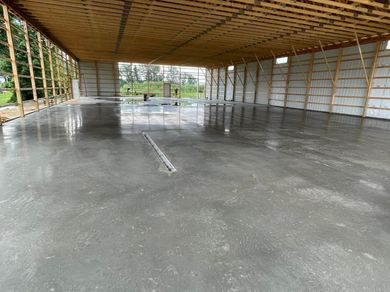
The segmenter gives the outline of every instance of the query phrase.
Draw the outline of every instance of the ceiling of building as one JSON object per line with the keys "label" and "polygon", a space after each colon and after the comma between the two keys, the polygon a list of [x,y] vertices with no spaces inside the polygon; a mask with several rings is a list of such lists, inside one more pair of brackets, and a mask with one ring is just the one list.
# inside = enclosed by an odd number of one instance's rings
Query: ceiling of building
{"label": "ceiling of building", "polygon": [[355,41],[356,34],[362,42],[389,37],[390,27],[390,11],[387,0],[376,1],[370,0],[279,0],[270,1],[252,0],[233,1],[211,0],[174,0],[170,1],[132,0],[8,0],[8,4],[46,34],[79,59],[100,60],[110,60],[149,63],[215,66],[252,59],[256,55],[260,58],[268,58],[277,55],[297,53],[320,48],[320,43],[326,48],[351,44]]}

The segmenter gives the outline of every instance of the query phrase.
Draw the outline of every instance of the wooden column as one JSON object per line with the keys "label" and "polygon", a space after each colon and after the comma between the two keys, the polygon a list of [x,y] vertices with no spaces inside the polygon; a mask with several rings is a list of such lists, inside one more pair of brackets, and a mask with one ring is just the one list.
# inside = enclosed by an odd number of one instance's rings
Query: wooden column
{"label": "wooden column", "polygon": [[[62,82],[61,78],[60,69],[61,64],[60,66],[59,50],[56,50],[56,47],[54,47],[54,51],[56,59],[56,70],[57,74],[58,88],[60,97],[60,101],[63,102]],[[62,56],[61,54],[61,58],[62,60]]]}
{"label": "wooden column", "polygon": [[29,69],[31,84],[33,96],[33,99],[35,103],[36,111],[39,111],[39,106],[37,92],[35,79],[35,75],[34,71],[33,66],[31,51],[29,35],[28,25],[26,21],[24,21],[24,30],[25,36],[26,48],[28,60]]}
{"label": "wooden column", "polygon": [[236,97],[236,91],[237,75],[237,70],[236,66],[234,66],[233,75],[233,101],[235,101]]}
{"label": "wooden column", "polygon": [[200,79],[199,66],[197,69],[197,99],[201,98],[200,97],[199,92],[199,77]]}
{"label": "wooden column", "polygon": [[182,79],[181,70],[181,66],[179,66],[179,97],[180,99],[182,95],[181,92],[181,85],[182,81],[181,83]]}
{"label": "wooden column", "polygon": [[51,76],[52,89],[53,99],[56,104],[56,89],[55,84],[53,63],[52,54],[51,45],[48,41],[47,43],[46,41],[47,49],[48,47],[49,57],[50,72]]}
{"label": "wooden column", "polygon": [[19,77],[17,67],[15,52],[14,44],[13,39],[11,25],[8,8],[6,5],[2,4],[3,11],[3,15],[4,19],[6,32],[9,51],[13,77],[16,97],[17,98],[17,102],[19,109],[19,113],[22,118],[24,115],[24,110],[22,97],[21,93],[21,89]]}
{"label": "wooden column", "polygon": [[99,73],[98,62],[96,61],[94,62],[95,68],[95,72],[96,84],[96,88],[97,96],[100,96],[100,82]]}
{"label": "wooden column", "polygon": [[269,87],[268,98],[268,105],[270,105],[272,98],[272,92],[273,76],[273,72],[275,60],[272,60],[271,64],[270,77]]}
{"label": "wooden column", "polygon": [[42,78],[44,93],[44,95],[47,108],[48,107],[51,105],[49,105],[48,88],[47,83],[45,66],[44,59],[43,49],[42,44],[42,40],[40,32],[37,32],[37,38],[39,49],[40,62]]}
{"label": "wooden column", "polygon": [[246,91],[247,79],[247,64],[245,61],[244,66],[244,75],[243,86],[243,90],[242,94],[243,94],[242,98],[242,102],[245,102]]}
{"label": "wooden column", "polygon": [[254,85],[254,102],[252,103],[256,104],[257,102],[258,88],[260,72],[260,68],[258,63],[256,63],[256,73]]}
{"label": "wooden column", "polygon": [[214,99],[212,97],[213,83],[213,69],[209,69],[211,78],[210,81],[211,84],[210,89],[210,100]]}
{"label": "wooden column", "polygon": [[228,71],[228,67],[225,67],[225,78],[224,82],[225,80],[224,85],[224,101],[226,101],[227,93],[227,87]]}
{"label": "wooden column", "polygon": [[219,100],[219,93],[220,77],[220,68],[218,68],[217,71],[217,83],[216,81],[217,89],[216,91],[217,95],[217,100]]}
{"label": "wooden column", "polygon": [[284,104],[284,108],[288,107],[287,106],[288,95],[288,91],[290,79],[291,68],[292,62],[292,56],[288,57],[288,65],[287,76],[285,84],[285,89]]}
{"label": "wooden column", "polygon": [[369,101],[372,88],[372,83],[375,75],[377,64],[377,60],[380,52],[381,46],[381,41],[377,41],[376,43],[376,47],[374,55],[372,62],[371,70],[369,78],[369,80],[367,88],[367,93],[365,97],[365,100],[363,114],[363,115],[361,116],[366,117],[369,104]]}
{"label": "wooden column", "polygon": [[66,67],[67,79],[68,85],[69,87],[67,100],[73,99],[73,88],[72,79],[71,68],[72,70],[70,63],[71,65],[71,61],[68,59],[66,59],[67,66]]}
{"label": "wooden column", "polygon": [[119,96],[119,91],[118,93],[117,87],[118,83],[117,82],[119,78],[118,79],[117,72],[117,67],[116,62],[113,62],[112,65],[113,80],[114,90],[114,96]]}
{"label": "wooden column", "polygon": [[311,54],[311,55],[308,72],[307,74],[306,83],[305,97],[304,104],[304,110],[307,110],[308,99],[310,94],[311,85],[312,73],[313,73],[314,57],[315,55],[313,51]]}
{"label": "wooden column", "polygon": [[332,89],[332,93],[330,102],[329,107],[329,112],[332,113],[336,94],[337,90],[337,83],[339,76],[339,71],[343,53],[343,48],[339,48],[338,51],[338,55],[336,65],[335,72]]}

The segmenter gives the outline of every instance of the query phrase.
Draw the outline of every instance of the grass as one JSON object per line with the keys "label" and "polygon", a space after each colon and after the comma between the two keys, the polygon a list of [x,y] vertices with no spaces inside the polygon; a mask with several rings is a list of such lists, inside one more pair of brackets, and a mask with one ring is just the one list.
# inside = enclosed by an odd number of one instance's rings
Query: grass
{"label": "grass", "polygon": [[[147,82],[135,82],[132,87],[129,83],[122,86],[120,91],[122,96],[131,95],[135,93],[138,95],[142,95],[148,91],[148,87]],[[183,84],[181,87],[181,97],[185,97],[196,98],[197,96],[197,84]],[[150,94],[156,94],[156,96],[163,96],[163,85],[161,81],[150,81]],[[179,89],[179,85],[175,84],[172,84],[171,91],[172,95],[174,95],[174,89],[177,88]],[[200,96],[204,96],[204,85],[200,85]],[[128,93],[126,88],[134,88],[134,93],[131,92],[131,89]]]}
{"label": "grass", "polygon": [[10,101],[10,100],[12,96],[12,92],[7,92],[5,93],[0,93],[0,106],[5,105],[11,102]]}

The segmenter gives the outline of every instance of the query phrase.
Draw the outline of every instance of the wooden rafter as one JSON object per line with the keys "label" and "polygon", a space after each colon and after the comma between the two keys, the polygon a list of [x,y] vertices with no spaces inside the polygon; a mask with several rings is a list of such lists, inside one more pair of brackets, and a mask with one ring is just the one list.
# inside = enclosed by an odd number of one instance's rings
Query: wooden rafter
{"label": "wooden rafter", "polygon": [[212,66],[221,64],[240,63],[242,57],[253,62],[255,53],[260,59],[273,58],[268,48],[272,48],[276,56],[292,55],[321,50],[318,40],[322,42],[322,50],[356,44],[355,31],[359,36],[359,44],[390,38],[390,9],[384,1],[374,0],[266,0],[262,1],[248,0],[223,1],[217,0],[111,0],[107,1],[101,0],[0,0],[9,4],[11,8],[29,20],[54,42],[79,59],[149,63]]}

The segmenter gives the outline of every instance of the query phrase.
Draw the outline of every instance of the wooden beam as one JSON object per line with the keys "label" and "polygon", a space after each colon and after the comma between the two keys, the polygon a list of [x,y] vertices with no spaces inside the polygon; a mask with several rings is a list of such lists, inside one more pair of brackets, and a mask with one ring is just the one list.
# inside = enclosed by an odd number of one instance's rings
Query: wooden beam
{"label": "wooden beam", "polygon": [[40,63],[42,79],[43,83],[44,95],[47,108],[48,107],[50,107],[49,101],[48,88],[46,76],[45,64],[44,59],[43,48],[42,44],[42,40],[40,32],[37,32],[37,38],[39,50]]}
{"label": "wooden beam", "polygon": [[9,16],[9,11],[7,6],[2,4],[3,11],[3,15],[4,19],[8,45],[11,64],[14,84],[15,94],[16,94],[17,102],[19,110],[19,115],[24,118],[24,107],[21,93],[21,89],[15,54],[15,50],[12,31],[11,24]]}
{"label": "wooden beam", "polygon": [[29,28],[27,22],[24,21],[23,23],[25,39],[26,48],[28,61],[30,77],[31,84],[33,96],[33,101],[34,99],[36,111],[39,111],[39,107],[37,91],[36,87],[35,76],[32,59],[30,43],[29,34]]}
{"label": "wooden beam", "polygon": [[368,84],[367,89],[367,93],[366,93],[364,105],[363,112],[362,116],[366,118],[367,114],[369,104],[370,94],[371,96],[372,84],[374,79],[377,66],[377,62],[381,47],[381,42],[379,41],[377,42],[376,43],[376,47],[372,62],[370,75]]}

